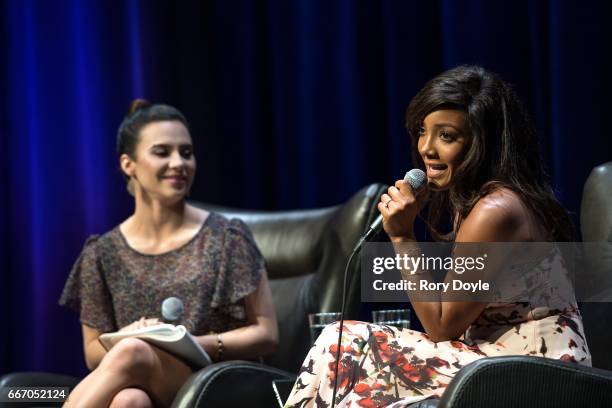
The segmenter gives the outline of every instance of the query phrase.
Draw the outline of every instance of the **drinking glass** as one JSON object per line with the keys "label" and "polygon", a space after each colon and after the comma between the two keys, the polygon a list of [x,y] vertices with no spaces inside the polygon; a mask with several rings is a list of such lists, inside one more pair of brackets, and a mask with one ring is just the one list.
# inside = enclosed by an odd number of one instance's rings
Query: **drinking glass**
{"label": "drinking glass", "polygon": [[340,320],[341,313],[337,312],[324,312],[320,313],[313,313],[308,315],[309,327],[310,329],[311,343],[315,344],[314,343],[325,327],[330,324]]}
{"label": "drinking glass", "polygon": [[410,326],[410,309],[394,309],[392,310],[380,310],[372,311],[372,320],[374,324],[388,325],[397,326],[395,327],[408,329]]}

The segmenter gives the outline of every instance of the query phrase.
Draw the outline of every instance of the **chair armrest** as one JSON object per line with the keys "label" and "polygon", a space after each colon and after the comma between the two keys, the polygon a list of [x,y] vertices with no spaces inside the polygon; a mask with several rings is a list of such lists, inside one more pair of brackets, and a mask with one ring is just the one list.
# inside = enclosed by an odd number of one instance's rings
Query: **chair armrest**
{"label": "chair armrest", "polygon": [[[7,387],[69,387],[70,391],[82,380],[79,378],[65,375],[41,372],[17,372],[10,373],[0,377],[0,391]],[[40,407],[40,403],[33,402],[29,403],[4,403],[0,402],[0,408],[7,407]],[[50,403],[46,402],[44,406],[61,406],[61,403]]]}
{"label": "chair armrest", "polygon": [[612,372],[572,363],[568,363],[546,358],[526,356],[505,356],[480,359],[468,365],[457,373],[442,396],[438,408],[489,407],[540,407],[544,406],[559,407],[574,407],[607,406],[612,400]]}
{"label": "chair armrest", "polygon": [[0,377],[0,387],[14,387],[18,386],[29,387],[68,387],[73,388],[82,380],[79,378],[66,375],[42,372],[16,372],[14,373],[10,373]]}
{"label": "chair armrest", "polygon": [[181,388],[175,397],[172,407],[177,408],[211,407],[224,406],[274,407],[278,404],[272,388],[272,380],[279,379],[296,380],[295,375],[276,368],[253,362],[236,360],[217,363],[208,366],[193,374]]}

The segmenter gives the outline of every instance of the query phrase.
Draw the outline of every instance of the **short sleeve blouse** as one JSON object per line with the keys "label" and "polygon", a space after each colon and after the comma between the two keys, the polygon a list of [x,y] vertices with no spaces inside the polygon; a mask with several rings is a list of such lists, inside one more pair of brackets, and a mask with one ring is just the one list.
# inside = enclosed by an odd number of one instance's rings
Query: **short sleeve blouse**
{"label": "short sleeve blouse", "polygon": [[174,250],[161,254],[153,255],[140,253],[128,245],[118,226],[104,235],[90,237],[72,269],[64,288],[59,303],[79,312],[81,323],[104,332],[115,331],[137,320],[142,316],[161,318],[161,304],[167,297],[179,297],[184,303],[184,312],[181,321],[175,323],[184,325],[194,335],[227,331],[247,324],[244,302],[244,298],[255,291],[265,270],[265,263],[246,225],[238,219],[228,220],[219,214],[211,213],[198,232],[189,242]]}

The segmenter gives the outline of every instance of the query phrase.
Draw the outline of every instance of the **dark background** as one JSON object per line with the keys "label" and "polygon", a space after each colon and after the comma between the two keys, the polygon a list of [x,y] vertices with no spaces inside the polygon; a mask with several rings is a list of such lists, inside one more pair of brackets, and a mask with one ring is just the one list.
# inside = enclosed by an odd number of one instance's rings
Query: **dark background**
{"label": "dark background", "polygon": [[231,206],[272,210],[325,206],[341,203],[364,185],[376,181],[391,183],[410,169],[410,143],[404,128],[404,111],[411,98],[427,80],[446,69],[465,63],[481,64],[513,84],[535,119],[546,165],[560,201],[575,214],[579,212],[582,185],[593,167],[611,159],[609,126],[612,64],[608,56],[612,31],[605,2],[505,1],[390,1],[288,0],[180,2],[140,1],[0,1],[0,262],[0,307],[3,313],[0,334],[0,374],[17,370],[42,370],[78,374],[85,373],[78,316],[56,305],[68,273],[88,234],[107,232],[131,213],[133,203],[121,178],[114,149],[116,129],[134,96],[176,105],[190,120],[198,161],[198,173],[191,198]]}

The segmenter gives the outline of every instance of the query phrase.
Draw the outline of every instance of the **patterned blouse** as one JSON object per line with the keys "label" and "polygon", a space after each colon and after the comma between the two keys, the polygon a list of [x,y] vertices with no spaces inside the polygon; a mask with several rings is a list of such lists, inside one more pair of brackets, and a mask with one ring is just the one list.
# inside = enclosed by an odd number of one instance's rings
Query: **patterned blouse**
{"label": "patterned blouse", "polygon": [[265,269],[264,260],[255,243],[247,226],[238,219],[228,220],[219,214],[211,213],[195,236],[181,247],[165,253],[153,255],[140,253],[128,245],[118,226],[101,236],[91,236],[87,241],[69,276],[60,299],[59,303],[80,313],[80,322],[103,332],[115,331],[137,320],[142,316],[161,319],[161,304],[167,297],[179,297],[184,303],[184,312],[180,321],[172,323],[183,324],[193,335],[202,335],[211,332],[222,332],[246,325],[244,298],[255,291]]}

